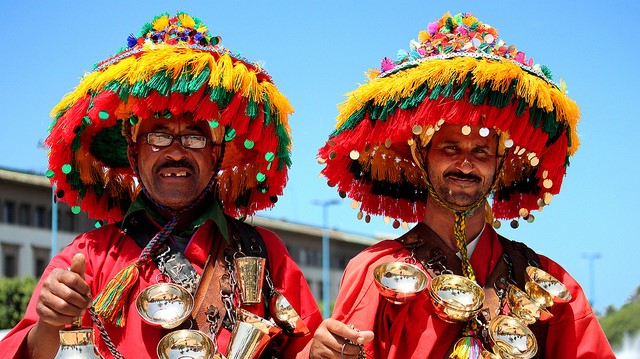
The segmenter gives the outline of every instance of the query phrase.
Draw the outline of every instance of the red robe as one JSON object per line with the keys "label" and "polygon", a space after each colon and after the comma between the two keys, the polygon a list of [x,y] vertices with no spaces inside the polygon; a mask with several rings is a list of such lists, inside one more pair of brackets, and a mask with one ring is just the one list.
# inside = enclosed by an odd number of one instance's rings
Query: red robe
{"label": "red robe", "polygon": [[[54,268],[69,268],[72,257],[77,253],[85,254],[87,262],[85,279],[91,288],[92,298],[96,296],[110,279],[114,277],[120,270],[135,260],[141,252],[141,248],[115,225],[110,225],[80,235],[68,246],[52,259],[42,276],[45,279]],[[285,246],[275,234],[262,228],[257,228],[264,240],[267,249],[270,266],[270,274],[276,289],[282,293],[296,310],[312,333],[316,330],[322,320],[320,312],[304,277],[301,271],[288,254]],[[152,262],[141,269],[139,281],[132,291],[126,313],[126,324],[122,329],[106,323],[107,330],[111,339],[125,358],[157,358],[156,347],[161,338],[170,331],[148,324],[142,320],[135,307],[135,299],[141,290],[157,282],[159,271],[156,265]],[[43,282],[42,278],[36,288],[27,309],[25,316],[1,342],[2,358],[23,358],[22,351],[28,333],[38,319],[35,307]],[[216,228],[212,221],[208,221],[195,232],[184,253],[198,273],[201,274],[210,250],[212,234],[212,228]],[[283,353],[285,358],[292,358],[305,346],[313,335],[303,337],[289,338]],[[230,333],[222,327],[217,337],[220,352],[226,354]],[[94,326],[94,340],[101,355],[106,358],[112,357]],[[246,308],[259,315],[263,315],[264,305],[256,305]],[[89,314],[83,316],[83,326],[88,327],[92,325]]]}
{"label": "red robe", "polygon": [[[434,313],[427,289],[410,302],[403,305],[393,305],[380,295],[373,280],[373,270],[379,264],[392,261],[402,261],[411,254],[398,241],[386,240],[368,248],[350,261],[343,276],[339,293],[332,317],[362,330],[373,330],[376,338],[364,347],[368,359],[407,359],[444,358],[452,343],[459,338],[461,324],[453,324],[442,321]],[[543,256],[539,256],[543,269],[562,282],[571,293],[572,299],[569,303],[553,305],[550,310],[554,316],[549,322],[544,357],[552,359],[561,358],[616,358],[579,284],[558,264]],[[493,228],[486,227],[470,259],[478,282],[484,285],[493,269],[501,259],[502,247]],[[302,354],[298,358],[308,358],[309,345]]]}

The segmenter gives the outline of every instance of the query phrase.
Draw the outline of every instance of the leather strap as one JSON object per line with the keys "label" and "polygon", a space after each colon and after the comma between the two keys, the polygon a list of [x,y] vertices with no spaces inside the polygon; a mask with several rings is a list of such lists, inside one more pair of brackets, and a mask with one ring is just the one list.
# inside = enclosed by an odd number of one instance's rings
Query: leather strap
{"label": "leather strap", "polygon": [[[212,240],[209,256],[205,265],[198,288],[194,296],[194,307],[192,312],[192,316],[198,329],[206,333],[213,334],[218,332],[226,315],[226,309],[222,301],[222,297],[221,293],[231,293],[231,288],[227,272],[227,267],[225,259],[225,250],[227,246],[223,238],[218,234]],[[203,308],[206,302],[207,307]]]}
{"label": "leather strap", "polygon": [[462,269],[461,260],[451,248],[430,228],[426,224],[419,222],[413,229],[395,240],[403,244],[406,248],[414,253],[417,260],[419,260],[432,278],[440,274],[444,268],[456,274],[462,275]]}

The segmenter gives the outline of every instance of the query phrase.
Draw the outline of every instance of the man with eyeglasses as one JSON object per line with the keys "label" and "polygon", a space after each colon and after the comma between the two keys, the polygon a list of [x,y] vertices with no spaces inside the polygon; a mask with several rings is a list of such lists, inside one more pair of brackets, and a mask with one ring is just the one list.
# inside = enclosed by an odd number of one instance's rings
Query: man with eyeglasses
{"label": "man with eyeglasses", "polygon": [[[293,109],[262,68],[222,47],[218,36],[211,36],[200,20],[181,12],[174,16],[163,14],[144,26],[138,36],[129,36],[128,47],[101,63],[83,79],[80,85],[53,109],[54,122],[46,142],[50,148],[48,176],[57,187],[57,198],[97,219],[102,226],[79,237],[52,259],[34,292],[24,318],[0,343],[3,358],[54,358],[61,342],[59,331],[80,319],[83,327],[93,328],[96,351],[104,358],[170,358],[178,352],[191,357],[269,357],[292,358],[307,344],[322,318],[304,277],[275,233],[236,220],[273,206],[286,183],[290,157],[290,131],[286,120]],[[62,348],[71,351],[79,349],[71,345]],[[166,311],[178,307],[181,311]]]}

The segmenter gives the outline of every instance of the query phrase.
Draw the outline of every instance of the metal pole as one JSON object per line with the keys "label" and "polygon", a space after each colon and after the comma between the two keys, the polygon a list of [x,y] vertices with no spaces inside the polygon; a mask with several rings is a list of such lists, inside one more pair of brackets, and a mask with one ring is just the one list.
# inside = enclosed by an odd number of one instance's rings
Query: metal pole
{"label": "metal pole", "polygon": [[330,240],[328,230],[328,207],[325,202],[322,207],[323,211],[322,247],[322,275],[323,279],[322,283],[323,287],[323,314],[324,318],[328,318],[330,315],[330,249]]}
{"label": "metal pole", "polygon": [[330,243],[328,217],[328,207],[332,205],[336,205],[340,203],[336,198],[332,200],[320,201],[314,201],[314,204],[322,206],[322,282],[323,317],[327,318],[331,315],[330,310],[330,255]]}
{"label": "metal pole", "polygon": [[57,246],[58,237],[58,205],[56,197],[56,187],[54,184],[52,187],[52,207],[51,212],[52,210],[51,217],[51,257],[52,259],[57,253],[58,244]]}
{"label": "metal pole", "polygon": [[601,253],[583,253],[582,257],[588,260],[589,272],[589,301],[593,309],[595,302],[595,260],[601,258]]}

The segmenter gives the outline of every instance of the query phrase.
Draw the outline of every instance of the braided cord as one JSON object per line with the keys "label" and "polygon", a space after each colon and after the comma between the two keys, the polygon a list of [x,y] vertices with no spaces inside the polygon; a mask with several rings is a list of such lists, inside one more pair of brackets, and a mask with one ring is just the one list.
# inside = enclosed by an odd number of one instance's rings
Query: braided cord
{"label": "braided cord", "polygon": [[476,282],[475,274],[470,262],[468,255],[467,249],[466,236],[466,222],[465,217],[468,212],[462,211],[454,211],[454,233],[456,241],[457,247],[461,255],[462,265],[463,272],[464,276]]}

